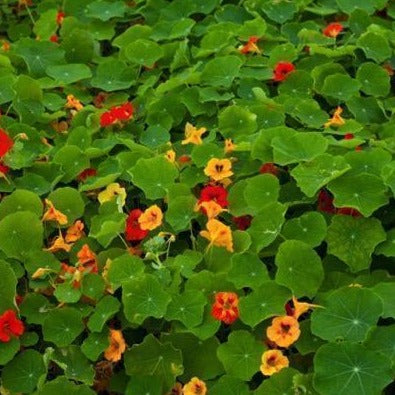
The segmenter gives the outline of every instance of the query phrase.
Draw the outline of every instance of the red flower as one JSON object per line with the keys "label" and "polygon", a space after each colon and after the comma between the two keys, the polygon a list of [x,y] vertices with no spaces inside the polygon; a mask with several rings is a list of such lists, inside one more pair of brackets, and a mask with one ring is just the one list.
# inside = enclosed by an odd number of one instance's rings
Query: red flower
{"label": "red flower", "polygon": [[139,209],[132,209],[134,210],[130,211],[129,215],[126,221],[126,225],[125,234],[126,240],[131,241],[139,241],[143,239],[149,234],[149,230],[142,230],[138,221],[139,217],[143,214],[143,211]]}
{"label": "red flower", "polygon": [[66,16],[64,12],[60,11],[59,10],[56,16],[56,23],[59,25],[61,25],[65,16]]}
{"label": "red flower", "polygon": [[59,37],[55,34],[51,36],[50,39],[51,42],[58,43],[58,41]]}
{"label": "red flower", "polygon": [[12,310],[6,310],[0,317],[0,341],[4,343],[11,341],[11,336],[20,337],[24,332],[24,325],[22,321],[18,319],[14,311]]}
{"label": "red flower", "polygon": [[3,175],[7,174],[10,169],[9,167],[5,165],[1,162],[0,163],[0,173],[4,174]]}
{"label": "red flower", "polygon": [[101,127],[109,126],[119,121],[126,121],[130,119],[133,115],[134,109],[132,103],[127,102],[119,106],[112,107],[101,115],[100,122]]}
{"label": "red flower", "polygon": [[233,221],[236,225],[239,230],[245,230],[249,228],[251,224],[252,218],[252,216],[248,215],[243,215],[245,216],[233,217],[232,219]]}
{"label": "red flower", "polygon": [[334,23],[330,23],[328,26],[323,29],[323,34],[328,37],[336,38],[341,32],[343,30],[343,26],[339,23],[335,22]]}
{"label": "red flower", "polygon": [[230,325],[239,317],[238,303],[239,301],[237,294],[230,292],[218,292],[215,296],[215,301],[212,307],[211,313],[214,318],[223,322]]}
{"label": "red flower", "polygon": [[275,176],[277,176],[279,172],[279,170],[277,166],[273,163],[272,163],[269,162],[262,165],[259,170],[260,173],[263,174],[269,173]]}
{"label": "red flower", "polygon": [[363,148],[360,146],[356,146],[355,149],[355,151],[360,152],[358,151],[362,151]]}
{"label": "red flower", "polygon": [[88,168],[84,170],[77,176],[78,181],[82,182],[85,181],[86,181],[86,179],[90,177],[98,175],[97,174],[97,170],[93,168]]}
{"label": "red flower", "polygon": [[224,187],[220,186],[212,186],[208,185],[201,190],[198,204],[202,203],[203,202],[214,201],[218,204],[223,208],[226,208],[229,204],[227,200],[228,193]]}
{"label": "red flower", "polygon": [[346,133],[344,136],[344,140],[350,140],[354,138],[354,135],[351,133]]}
{"label": "red flower", "polygon": [[0,157],[2,157],[13,147],[14,143],[14,142],[9,136],[3,129],[0,129]]}
{"label": "red flower", "polygon": [[362,215],[359,211],[353,208],[349,207],[343,207],[337,209],[336,214],[345,215],[349,215],[355,217],[361,217]]}
{"label": "red flower", "polygon": [[117,120],[111,111],[108,111],[101,114],[100,121],[100,126],[102,127],[106,127],[111,125],[115,123]]}
{"label": "red flower", "polygon": [[190,162],[191,160],[190,156],[186,155],[181,155],[178,159],[179,163],[180,163],[184,164]]}
{"label": "red flower", "polygon": [[277,82],[281,82],[287,78],[289,74],[295,70],[295,66],[292,63],[288,62],[278,62],[275,67],[273,76],[273,80]]}
{"label": "red flower", "polygon": [[336,214],[336,209],[333,204],[333,200],[334,200],[331,194],[325,190],[321,190],[318,196],[318,210],[332,214]]}
{"label": "red flower", "polygon": [[24,298],[23,296],[17,294],[15,297],[15,301],[18,306],[23,302]]}

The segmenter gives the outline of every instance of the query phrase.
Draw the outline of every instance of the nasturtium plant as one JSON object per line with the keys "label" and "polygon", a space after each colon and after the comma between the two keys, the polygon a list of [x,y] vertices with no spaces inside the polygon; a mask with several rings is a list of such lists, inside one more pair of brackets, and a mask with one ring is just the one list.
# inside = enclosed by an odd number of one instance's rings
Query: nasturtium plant
{"label": "nasturtium plant", "polygon": [[395,357],[395,272],[393,261],[395,254],[395,96],[395,6],[391,0],[83,0],[2,0],[0,8],[0,394],[68,395],[73,394],[179,395],[392,394]]}

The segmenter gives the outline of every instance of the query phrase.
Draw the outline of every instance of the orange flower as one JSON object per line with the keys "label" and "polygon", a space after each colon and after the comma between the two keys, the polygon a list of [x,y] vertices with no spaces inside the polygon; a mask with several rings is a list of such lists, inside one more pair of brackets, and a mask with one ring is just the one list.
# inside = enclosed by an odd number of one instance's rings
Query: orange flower
{"label": "orange flower", "polygon": [[139,216],[138,221],[142,230],[153,230],[160,226],[161,226],[163,218],[163,214],[161,210],[157,205],[152,205],[154,206],[151,206],[147,209]]}
{"label": "orange flower", "polygon": [[238,306],[239,302],[238,295],[232,292],[219,292],[215,294],[215,301],[212,307],[211,313],[214,318],[223,322],[229,325],[233,323],[239,316],[239,311]]}
{"label": "orange flower", "polygon": [[337,107],[331,119],[327,121],[324,125],[325,128],[332,126],[341,126],[345,124],[345,120],[341,117],[343,110],[340,106],[338,107]]}
{"label": "orange flower", "polygon": [[65,238],[66,242],[71,243],[75,242],[84,236],[85,236],[84,231],[83,233],[84,226],[83,222],[79,220],[77,220],[74,224],[70,226],[67,230]]}
{"label": "orange flower", "polygon": [[211,159],[210,159],[206,166],[204,170],[204,173],[211,178],[216,181],[219,181],[225,178],[229,177],[233,175],[233,172],[231,171],[232,165],[230,160],[228,159],[221,159],[213,158]]}
{"label": "orange flower", "polygon": [[68,219],[66,215],[65,215],[54,207],[53,203],[49,200],[45,198],[45,202],[48,207],[42,218],[42,221],[52,221],[52,220],[56,221],[61,225],[65,225],[68,223]]}
{"label": "orange flower", "polygon": [[205,382],[201,380],[196,377],[193,377],[188,383],[184,385],[183,390],[183,395],[206,395],[207,393],[207,388]]}
{"label": "orange flower", "polygon": [[256,36],[251,36],[246,44],[240,47],[239,49],[240,53],[244,54],[251,53],[261,53],[261,52],[259,48],[256,44],[259,40],[260,39]]}
{"label": "orange flower", "polygon": [[275,373],[277,373],[284,368],[289,367],[289,361],[287,357],[283,355],[283,353],[279,350],[269,350],[264,352],[261,359],[262,363],[260,367],[261,372],[266,376],[270,376]]}
{"label": "orange flower", "polygon": [[212,219],[216,217],[222,212],[226,211],[228,210],[221,208],[223,207],[213,200],[209,200],[211,201],[204,201],[200,203],[195,206],[195,211],[198,211],[202,209],[203,212],[207,215],[208,219]]}
{"label": "orange flower", "polygon": [[277,344],[278,346],[287,348],[295,342],[299,338],[300,334],[299,324],[296,318],[289,316],[281,316],[273,319],[272,321],[272,325],[268,327],[266,333],[269,340]]}
{"label": "orange flower", "polygon": [[2,48],[2,50],[6,52],[10,50],[11,46],[9,42],[5,41],[3,41]]}
{"label": "orange flower", "polygon": [[166,159],[171,163],[175,163],[176,155],[175,151],[173,150],[168,150],[165,154]]}
{"label": "orange flower", "polygon": [[394,74],[394,70],[392,66],[388,63],[387,63],[382,66],[386,71],[388,74],[388,75],[392,77]]}
{"label": "orange flower", "polygon": [[342,31],[343,30],[343,26],[340,23],[334,22],[326,26],[327,27],[323,29],[323,34],[328,37],[336,38]]}
{"label": "orange flower", "polygon": [[79,111],[83,109],[83,106],[79,100],[74,97],[74,95],[70,94],[67,97],[67,101],[65,105],[66,108],[73,109]]}
{"label": "orange flower", "polygon": [[52,271],[52,269],[46,268],[39,268],[31,275],[32,279],[39,279],[45,276],[50,272]]}
{"label": "orange flower", "polygon": [[185,128],[185,135],[186,139],[182,140],[182,145],[188,144],[192,144],[199,145],[203,143],[201,137],[205,132],[206,134],[206,129],[204,128],[200,128],[198,129],[191,124],[187,122]]}
{"label": "orange flower", "polygon": [[44,250],[46,251],[53,252],[53,253],[57,252],[61,250],[68,252],[71,250],[72,244],[67,244],[64,239],[62,234],[60,232],[59,236],[54,239],[51,246],[48,248]]}
{"label": "orange flower", "polygon": [[237,146],[237,145],[234,144],[231,139],[225,139],[225,141],[224,146],[225,144],[224,150],[226,154],[231,153],[234,151]]}
{"label": "orange flower", "polygon": [[215,219],[210,219],[206,225],[207,230],[200,231],[200,235],[210,241],[209,246],[210,247],[213,245],[220,247],[225,247],[228,251],[233,252],[233,244],[232,233],[230,227],[225,225],[219,221]]}
{"label": "orange flower", "polygon": [[126,349],[126,344],[122,333],[120,330],[110,329],[110,334],[109,338],[110,344],[104,353],[104,357],[109,361],[114,362],[121,360],[122,356]]}
{"label": "orange flower", "polygon": [[296,319],[298,319],[301,315],[305,313],[309,310],[316,307],[321,307],[321,306],[304,302],[300,302],[293,296],[292,300],[294,305],[293,312],[292,316]]}
{"label": "orange flower", "polygon": [[80,271],[84,271],[88,268],[90,272],[97,273],[98,271],[97,262],[97,258],[95,253],[91,250],[88,244],[84,244],[80,250],[77,254],[77,256],[79,264],[79,269]]}

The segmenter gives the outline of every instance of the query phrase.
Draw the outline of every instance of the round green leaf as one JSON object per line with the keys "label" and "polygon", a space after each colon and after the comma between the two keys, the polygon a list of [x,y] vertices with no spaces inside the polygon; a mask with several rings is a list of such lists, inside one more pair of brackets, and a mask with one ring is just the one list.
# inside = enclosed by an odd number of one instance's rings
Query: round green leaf
{"label": "round green leaf", "polygon": [[7,262],[0,260],[0,272],[2,277],[0,291],[0,312],[3,312],[8,309],[14,309],[15,307],[14,303],[16,292],[17,279],[16,278],[15,273]]}
{"label": "round green leaf", "polygon": [[117,288],[124,282],[128,281],[137,277],[144,272],[144,264],[142,260],[138,257],[134,255],[128,254],[124,254],[113,259],[108,270],[107,277],[113,288]]}
{"label": "round green leaf", "polygon": [[321,92],[323,95],[332,97],[337,99],[341,101],[345,101],[358,94],[361,84],[356,80],[347,75],[341,74],[334,74],[327,77],[324,82]]}
{"label": "round green leaf", "polygon": [[60,84],[65,85],[71,84],[78,81],[92,77],[92,74],[90,68],[84,64],[68,64],[64,65],[55,65],[49,66],[46,70],[47,75],[48,75]]}
{"label": "round green leaf", "polygon": [[34,193],[30,191],[21,189],[17,189],[11,194],[6,196],[1,200],[0,205],[0,219],[2,219],[10,213],[14,213],[20,211],[29,211],[36,214],[39,217],[41,217],[43,210],[43,204],[40,198]]}
{"label": "round green leaf", "polygon": [[90,331],[95,332],[101,332],[106,322],[110,319],[119,311],[121,303],[118,300],[118,299],[110,295],[105,295],[99,302],[95,307],[95,311],[90,317],[87,325]]}
{"label": "round green leaf", "polygon": [[51,395],[55,394],[60,395],[93,395],[96,393],[87,386],[85,385],[78,385],[72,381],[67,380],[65,376],[60,376],[55,379],[44,384],[42,388],[38,391],[38,395]]}
{"label": "round green leaf", "polygon": [[314,378],[314,387],[319,393],[327,395],[336,395],[349,393],[354,394],[376,395],[380,393],[382,389],[392,381],[391,362],[387,357],[367,349],[363,345],[346,342],[342,343],[330,343],[322,346],[315,355],[314,362],[315,373]]}
{"label": "round green leaf", "polygon": [[390,77],[385,69],[374,63],[368,62],[362,64],[359,68],[356,75],[357,80],[361,83],[362,87],[361,89],[364,93],[378,97],[385,96],[389,93],[390,89]]}
{"label": "round green leaf", "polygon": [[291,289],[296,297],[307,296],[314,297],[324,278],[324,273],[320,257],[309,245],[298,240],[287,240],[281,244],[275,259],[275,262],[278,269],[276,275],[276,282]]}
{"label": "round green leaf", "polygon": [[395,307],[393,302],[393,298],[395,291],[395,282],[381,282],[374,286],[372,289],[383,301],[384,310],[382,316],[384,318],[395,318]]}
{"label": "round green leaf", "polygon": [[382,326],[374,327],[368,334],[368,336],[364,344],[368,349],[373,351],[378,352],[390,358],[394,364],[395,360],[395,325],[393,324],[388,326]]}
{"label": "round green leaf", "polygon": [[202,72],[201,76],[201,80],[202,84],[211,86],[216,87],[222,87],[229,88],[232,84],[233,80],[238,76],[239,72],[242,62],[239,57],[233,55],[224,56],[218,57],[209,61],[205,66]]}
{"label": "round green leaf", "polygon": [[163,48],[155,42],[150,40],[144,39],[138,39],[128,44],[125,48],[125,54],[128,60],[132,62],[140,65],[144,65],[149,67],[154,65],[154,63],[160,59],[164,54]]}
{"label": "round green leaf", "polygon": [[356,342],[364,340],[368,332],[377,322],[383,311],[383,303],[378,295],[369,289],[357,287],[345,287],[336,290],[330,294],[322,305],[325,308],[318,308],[313,311],[311,318],[311,329],[313,334],[329,341],[341,340],[348,340]]}
{"label": "round green leaf", "polygon": [[102,352],[103,352],[108,348],[109,344],[109,334],[105,331],[98,333],[90,333],[81,345],[81,349],[85,356],[92,361],[96,361]]}
{"label": "round green leaf", "polygon": [[234,138],[238,137],[242,135],[249,135],[255,132],[257,128],[257,121],[256,123],[257,116],[253,113],[242,107],[234,105],[226,108],[219,114],[219,129],[222,135],[227,138]]}
{"label": "round green leaf", "polygon": [[390,57],[392,52],[388,42],[387,38],[377,33],[373,32],[366,32],[360,36],[360,37],[357,41],[357,45],[363,50],[367,58],[372,59],[378,63],[381,63]]}
{"label": "round green leaf", "polygon": [[20,340],[17,338],[10,338],[12,339],[8,342],[0,342],[0,365],[4,365],[6,364],[13,359],[16,354],[20,349]]}

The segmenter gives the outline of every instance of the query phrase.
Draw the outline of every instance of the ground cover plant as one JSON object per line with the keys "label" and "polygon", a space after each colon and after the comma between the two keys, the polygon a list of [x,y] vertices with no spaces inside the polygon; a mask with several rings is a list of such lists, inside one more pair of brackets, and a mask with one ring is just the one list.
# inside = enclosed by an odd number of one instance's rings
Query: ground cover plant
{"label": "ground cover plant", "polygon": [[395,350],[395,219],[394,200],[395,184],[394,49],[395,3],[387,0],[135,0],[1,0],[0,7],[0,359],[1,395],[17,394],[238,395],[314,394],[329,395],[372,395],[393,393]]}

